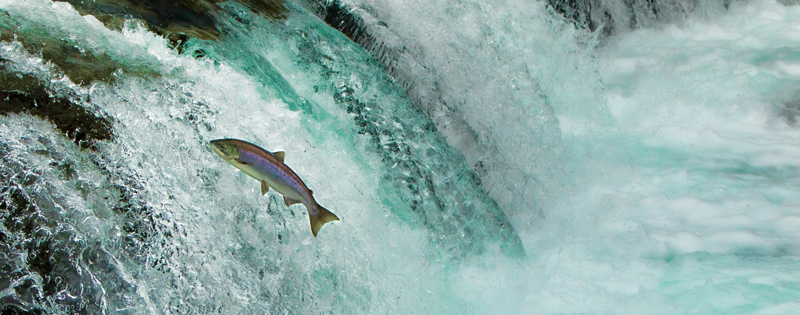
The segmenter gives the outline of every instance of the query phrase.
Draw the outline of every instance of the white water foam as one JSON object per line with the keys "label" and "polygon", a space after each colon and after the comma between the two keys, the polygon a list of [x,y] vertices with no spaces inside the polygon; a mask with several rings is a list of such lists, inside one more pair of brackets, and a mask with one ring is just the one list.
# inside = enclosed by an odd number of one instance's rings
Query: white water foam
{"label": "white water foam", "polygon": [[[798,134],[795,126],[798,36],[798,9],[771,2],[732,5],[726,15],[624,34],[612,39],[595,55],[579,44],[568,23],[552,26],[540,5],[479,5],[472,3],[395,4],[386,10],[406,13],[386,22],[413,35],[417,26],[444,33],[421,39],[433,65],[443,65],[449,53],[463,65],[439,68],[446,93],[470,91],[460,110],[491,145],[504,169],[488,168],[498,179],[484,182],[502,205],[526,204],[508,211],[529,252],[526,260],[507,259],[491,248],[481,257],[455,265],[443,264],[426,249],[424,232],[392,219],[373,175],[380,163],[352,148],[353,139],[338,136],[348,116],[336,114],[324,124],[305,120],[281,101],[264,95],[261,84],[231,66],[175,54],[163,39],[132,24],[121,32],[104,30],[92,17],[81,17],[68,6],[41,1],[3,2],[0,8],[76,37],[82,46],[104,50],[124,60],[142,58],[157,65],[161,78],[143,78],[123,74],[115,84],[97,83],[86,89],[66,84],[114,118],[117,141],[99,145],[103,160],[121,177],[133,178],[144,186],[137,194],[157,216],[157,224],[177,226],[170,245],[153,249],[144,266],[122,258],[124,246],[116,242],[125,219],[101,208],[102,196],[115,194],[87,153],[57,135],[49,124],[23,114],[3,117],[3,142],[11,144],[19,158],[46,169],[48,159],[37,155],[38,145],[25,145],[27,135],[50,137],[76,163],[78,178],[55,186],[53,195],[66,197],[76,209],[60,221],[120,260],[109,274],[118,273],[137,290],[127,299],[107,299],[106,306],[135,313],[192,312],[277,313],[288,310],[298,313],[549,314],[786,314],[798,310],[797,242],[798,236]],[[247,138],[271,150],[287,150],[287,161],[316,192],[317,200],[343,219],[324,228],[318,239],[311,238],[301,205],[276,214],[279,197],[260,197],[257,184],[217,158],[207,147],[207,141],[223,137]],[[40,76],[59,79],[40,59],[8,46],[1,56]],[[317,77],[289,64],[278,66],[301,94],[310,93]],[[542,189],[532,196],[514,183],[520,172]],[[464,40],[453,39],[447,20],[463,18]],[[537,81],[548,102],[539,103],[541,93],[503,83],[509,78],[529,88]],[[94,185],[86,202],[77,188],[82,181]],[[98,267],[78,260],[84,270],[100,275]],[[161,257],[171,257],[161,269],[149,267]],[[462,81],[476,73],[486,74],[485,80]],[[456,17],[436,16],[456,10]],[[478,36],[481,25],[492,31]],[[464,48],[467,42],[486,46]]]}

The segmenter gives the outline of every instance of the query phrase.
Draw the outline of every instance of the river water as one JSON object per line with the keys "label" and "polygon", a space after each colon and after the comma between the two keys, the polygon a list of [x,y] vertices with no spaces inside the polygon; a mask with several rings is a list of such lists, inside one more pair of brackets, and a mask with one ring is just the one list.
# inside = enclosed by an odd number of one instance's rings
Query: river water
{"label": "river water", "polygon": [[[534,1],[360,0],[336,2],[359,19],[358,34],[331,28],[313,2],[289,3],[277,18],[232,1],[217,4],[213,37],[195,36],[177,46],[134,18],[111,25],[79,12],[68,3],[43,0],[0,0],[0,61],[3,65],[0,128],[0,310],[8,314],[607,314],[794,314],[800,312],[800,133],[796,117],[800,107],[800,6],[772,1],[689,1],[623,15],[614,4],[604,8],[613,19],[591,25],[565,17],[547,3]],[[286,151],[286,161],[315,193],[317,202],[341,217],[312,237],[304,205],[287,206],[275,191],[262,197],[259,184],[213,154],[207,142],[221,138],[243,139],[273,151]]]}

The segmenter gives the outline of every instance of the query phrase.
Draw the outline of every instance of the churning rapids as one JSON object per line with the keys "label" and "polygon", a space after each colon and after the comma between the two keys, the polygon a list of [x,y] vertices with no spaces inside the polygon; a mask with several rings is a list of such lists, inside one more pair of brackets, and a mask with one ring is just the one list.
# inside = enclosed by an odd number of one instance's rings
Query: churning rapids
{"label": "churning rapids", "polygon": [[[0,314],[800,314],[800,50],[800,8],[794,1],[684,0],[645,1],[399,0],[84,1],[0,0]],[[317,201],[340,217],[312,237],[304,205],[287,206],[275,191],[262,196],[259,184],[215,155],[208,142],[220,138],[244,139],[271,151],[285,151],[285,161],[305,182]]]}

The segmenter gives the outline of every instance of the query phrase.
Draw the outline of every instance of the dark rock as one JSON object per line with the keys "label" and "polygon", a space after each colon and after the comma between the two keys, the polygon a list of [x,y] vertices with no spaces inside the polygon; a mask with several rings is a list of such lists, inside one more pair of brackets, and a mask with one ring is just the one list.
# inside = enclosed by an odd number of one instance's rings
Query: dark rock
{"label": "dark rock", "polygon": [[75,83],[84,86],[88,86],[94,81],[114,82],[117,71],[145,77],[158,77],[157,66],[148,60],[140,60],[125,63],[118,60],[104,52],[99,52],[92,49],[78,48],[86,46],[66,34],[43,26],[34,21],[29,21],[19,17],[12,17],[6,11],[0,10],[0,41],[15,41],[21,43],[26,51],[32,54],[41,54],[43,59],[55,65]]}
{"label": "dark rock", "polygon": [[[220,12],[219,4],[226,0],[97,0],[93,1],[75,0],[56,0],[68,2],[83,15],[93,15],[108,27],[114,29],[121,29],[125,19],[133,18],[143,20],[153,31],[170,39],[174,46],[180,50],[180,46],[189,38],[196,38],[206,40],[217,40],[222,34],[217,30],[216,18]],[[239,0],[240,3],[263,16],[273,19],[283,19],[288,11],[284,0]]]}
{"label": "dark rock", "polygon": [[27,113],[51,121],[66,136],[85,148],[90,147],[95,141],[112,140],[114,136],[112,120],[104,115],[94,112],[66,97],[51,95],[41,81],[29,75],[8,71],[4,62],[0,68],[0,114],[19,113]]}
{"label": "dark rock", "polygon": [[716,0],[710,1],[688,0],[627,0],[617,1],[589,0],[547,0],[548,4],[558,13],[574,23],[576,27],[589,30],[593,32],[602,27],[601,36],[606,37],[627,31],[651,27],[656,24],[672,22],[685,18],[701,6],[718,6],[727,10],[732,0]]}

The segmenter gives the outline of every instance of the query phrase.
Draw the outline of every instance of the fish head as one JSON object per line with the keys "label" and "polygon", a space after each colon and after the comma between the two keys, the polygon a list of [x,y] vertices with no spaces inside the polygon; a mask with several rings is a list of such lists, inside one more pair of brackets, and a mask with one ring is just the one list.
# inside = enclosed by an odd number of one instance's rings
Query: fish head
{"label": "fish head", "polygon": [[210,143],[212,150],[218,155],[224,159],[227,160],[237,159],[239,156],[239,148],[234,139],[219,139],[217,140],[212,140]]}

